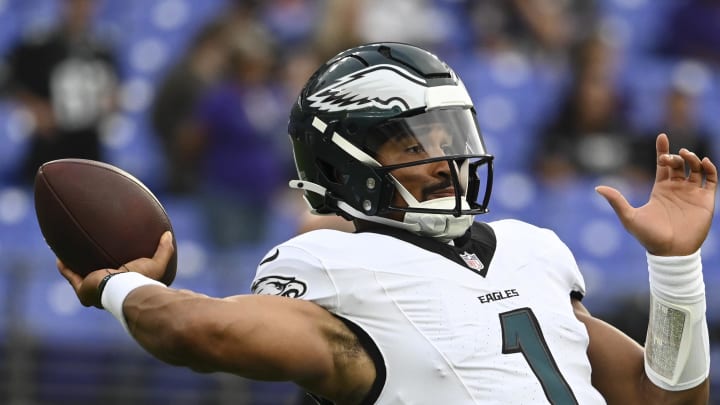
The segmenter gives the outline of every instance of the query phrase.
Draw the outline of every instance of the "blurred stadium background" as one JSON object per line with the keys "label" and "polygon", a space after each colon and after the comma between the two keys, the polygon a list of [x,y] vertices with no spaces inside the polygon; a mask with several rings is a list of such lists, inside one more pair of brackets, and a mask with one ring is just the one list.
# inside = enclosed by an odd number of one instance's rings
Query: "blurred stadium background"
{"label": "blurred stadium background", "polygon": [[[355,1],[353,32],[343,40],[399,40],[425,44],[451,63],[463,78],[475,102],[489,150],[496,156],[496,180],[490,214],[484,220],[513,216],[554,230],[571,246],[586,277],[588,295],[585,301],[590,310],[641,340],[645,329],[647,281],[643,250],[621,227],[609,208],[592,190],[603,181],[621,187],[635,203],[647,198],[650,183],[624,182],[615,176],[580,175],[559,182],[545,180],[534,171],[541,131],[560,107],[562,93],[569,85],[568,55],[562,48],[544,52],[536,46],[498,46],[485,39],[477,24],[497,22],[503,15],[494,15],[498,2],[477,0]],[[161,364],[136,347],[112,318],[100,311],[81,307],[68,287],[55,272],[54,257],[44,243],[34,218],[31,187],[11,181],[11,174],[26,150],[31,123],[21,105],[9,96],[0,99],[0,365],[0,403],[17,405],[72,404],[292,404],[298,396],[288,384],[253,383],[229,376],[199,374]],[[103,128],[102,145],[105,160],[133,173],[157,193],[175,223],[180,261],[176,285],[215,295],[247,293],[254,266],[270,246],[295,234],[301,210],[297,194],[279,192],[268,206],[271,214],[262,237],[220,247],[208,232],[201,192],[175,193],[166,190],[168,161],[149,118],[157,86],[172,66],[185,55],[194,36],[202,27],[226,14],[233,5],[254,3],[254,17],[285,56],[318,49],[318,61],[348,44],[339,39],[319,38],[319,28],[332,25],[340,0],[268,0],[260,2],[220,0],[99,0],[94,26],[114,41],[118,59],[119,107]],[[581,35],[588,13],[572,14],[592,3],[592,28],[614,50],[615,82],[627,97],[624,110],[639,132],[662,132],[663,98],[678,82],[698,99],[693,118],[709,132],[713,158],[718,163],[720,124],[720,65],[716,61],[659,54],[657,44],[673,27],[667,23],[678,5],[691,2],[678,0],[600,0],[593,2],[565,0],[554,2],[564,8],[576,35]],[[0,0],[0,76],[5,56],[19,38],[56,22],[64,0]],[[713,388],[719,387],[720,296],[713,294],[720,282],[717,219],[703,251],[713,354]],[[273,113],[279,142],[285,142],[286,103]],[[487,6],[474,14],[466,12],[471,2]],[[294,70],[293,65],[272,70],[278,82],[284,69]],[[720,28],[720,13],[714,23]]]}

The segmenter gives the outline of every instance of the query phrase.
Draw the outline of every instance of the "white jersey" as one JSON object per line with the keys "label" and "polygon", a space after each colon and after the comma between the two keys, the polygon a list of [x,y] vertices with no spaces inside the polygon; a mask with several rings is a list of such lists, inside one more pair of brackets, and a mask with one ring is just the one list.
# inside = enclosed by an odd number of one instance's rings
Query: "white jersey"
{"label": "white jersey", "polygon": [[253,286],[254,293],[284,295],[312,301],[362,330],[372,342],[369,352],[379,353],[376,365],[378,380],[368,403],[385,404],[600,404],[606,402],[591,384],[591,368],[586,352],[589,338],[586,329],[574,316],[570,295],[584,295],[584,281],[570,251],[553,232],[518,221],[505,220],[486,224],[474,224],[472,241],[448,245],[400,231],[347,233],[331,230],[319,230],[300,235],[272,249],[260,265]]}

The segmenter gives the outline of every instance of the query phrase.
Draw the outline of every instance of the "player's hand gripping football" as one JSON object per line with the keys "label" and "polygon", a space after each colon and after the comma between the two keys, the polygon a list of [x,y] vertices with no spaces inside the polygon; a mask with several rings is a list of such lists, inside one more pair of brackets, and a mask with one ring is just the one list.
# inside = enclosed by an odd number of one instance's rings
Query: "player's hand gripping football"
{"label": "player's hand gripping football", "polygon": [[645,205],[636,208],[631,206],[620,192],[610,187],[600,186],[596,188],[597,192],[606,198],[627,230],[652,254],[659,256],[680,256],[692,254],[700,248],[708,233],[713,217],[718,179],[717,167],[706,157],[700,159],[695,153],[683,148],[676,154],[670,154],[668,135],[660,134],[656,139],[657,161],[656,179],[649,200]]}
{"label": "player's hand gripping football", "polygon": [[134,260],[125,264],[120,269],[101,269],[90,273],[85,277],[73,272],[73,270],[67,267],[58,259],[57,264],[58,269],[62,276],[67,279],[76,293],[81,303],[85,306],[94,306],[102,309],[98,287],[103,278],[110,273],[114,273],[131,271],[140,273],[155,280],[161,279],[173,254],[174,250],[172,240],[172,235],[169,231],[164,233],[152,258],[142,258]]}

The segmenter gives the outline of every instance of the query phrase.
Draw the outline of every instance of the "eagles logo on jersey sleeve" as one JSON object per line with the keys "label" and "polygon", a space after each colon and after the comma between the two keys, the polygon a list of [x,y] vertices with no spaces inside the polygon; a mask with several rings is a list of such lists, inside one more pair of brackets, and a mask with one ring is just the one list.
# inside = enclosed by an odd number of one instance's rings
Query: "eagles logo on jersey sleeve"
{"label": "eagles logo on jersey sleeve", "polygon": [[273,295],[302,299],[316,302],[330,308],[335,306],[336,291],[329,275],[318,259],[304,250],[287,243],[270,251],[260,263],[255,277],[250,288],[254,294]]}
{"label": "eagles logo on jersey sleeve", "polygon": [[257,279],[253,282],[251,289],[254,294],[267,295],[277,295],[294,298],[300,298],[306,293],[307,288],[305,283],[293,277],[275,276],[271,275]]}

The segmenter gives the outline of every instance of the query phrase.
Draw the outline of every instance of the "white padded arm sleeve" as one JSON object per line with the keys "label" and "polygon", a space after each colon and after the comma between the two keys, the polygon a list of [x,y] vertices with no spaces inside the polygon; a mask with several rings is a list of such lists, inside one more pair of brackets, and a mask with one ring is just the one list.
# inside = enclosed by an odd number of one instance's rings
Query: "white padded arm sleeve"
{"label": "white padded arm sleeve", "polygon": [[700,384],[708,377],[710,360],[708,328],[705,313],[706,309],[705,288],[703,280],[700,250],[691,255],[678,257],[663,257],[647,254],[651,297],[650,317],[645,348],[645,370],[650,380],[656,385],[666,390],[677,391],[692,388]]}

